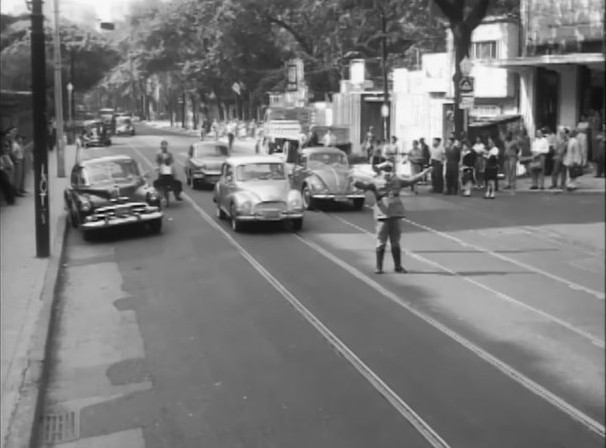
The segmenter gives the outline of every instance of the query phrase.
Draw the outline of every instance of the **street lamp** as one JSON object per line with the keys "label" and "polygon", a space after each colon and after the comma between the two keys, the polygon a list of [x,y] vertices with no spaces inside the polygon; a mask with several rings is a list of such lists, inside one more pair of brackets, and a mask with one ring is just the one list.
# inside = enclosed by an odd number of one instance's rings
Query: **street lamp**
{"label": "street lamp", "polygon": [[71,130],[72,128],[72,116],[73,118],[72,112],[73,114],[72,107],[72,99],[73,91],[74,87],[70,81],[67,85],[68,99],[68,120],[70,128]]}

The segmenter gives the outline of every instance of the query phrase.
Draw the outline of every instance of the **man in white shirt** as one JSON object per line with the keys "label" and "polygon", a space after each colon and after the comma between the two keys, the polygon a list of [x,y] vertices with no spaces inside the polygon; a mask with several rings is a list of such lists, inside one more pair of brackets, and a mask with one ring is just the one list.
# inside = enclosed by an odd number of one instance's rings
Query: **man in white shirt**
{"label": "man in white shirt", "polygon": [[432,146],[430,149],[431,164],[432,168],[431,174],[432,188],[432,193],[442,193],[444,188],[444,175],[443,175],[445,155],[445,150],[442,144],[442,138],[434,138]]}
{"label": "man in white shirt", "polygon": [[336,138],[334,134],[332,133],[332,129],[330,128],[329,127],[326,133],[323,138],[323,146],[327,147],[331,147],[335,146],[336,142]]}
{"label": "man in white shirt", "polygon": [[532,159],[529,165],[529,168],[531,172],[531,176],[532,184],[531,189],[534,190],[539,189],[544,190],[545,170],[545,161],[546,157],[549,152],[549,142],[541,130],[536,130],[536,137],[532,144],[531,152],[532,154]]}

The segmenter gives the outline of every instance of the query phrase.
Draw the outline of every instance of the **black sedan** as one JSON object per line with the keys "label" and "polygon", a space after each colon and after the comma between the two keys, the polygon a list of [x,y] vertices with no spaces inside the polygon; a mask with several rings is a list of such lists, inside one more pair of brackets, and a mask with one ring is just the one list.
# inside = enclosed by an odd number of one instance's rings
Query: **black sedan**
{"label": "black sedan", "polygon": [[72,226],[81,230],[86,240],[92,231],[118,227],[132,224],[147,225],[152,232],[159,233],[162,227],[163,214],[160,208],[160,195],[142,174],[136,161],[128,156],[121,155],[90,159],[78,162],[72,169],[70,183],[64,193],[65,205]]}

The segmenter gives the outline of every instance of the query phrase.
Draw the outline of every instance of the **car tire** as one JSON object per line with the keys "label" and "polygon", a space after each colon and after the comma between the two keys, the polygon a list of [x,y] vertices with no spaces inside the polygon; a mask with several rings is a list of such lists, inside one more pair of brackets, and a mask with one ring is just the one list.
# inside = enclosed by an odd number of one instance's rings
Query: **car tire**
{"label": "car tire", "polygon": [[353,206],[354,210],[358,211],[362,210],[364,206],[365,200],[364,198],[355,198],[357,199],[353,199]]}
{"label": "car tire", "polygon": [[303,225],[303,218],[296,218],[298,219],[293,219],[291,220],[291,224],[292,230],[296,232],[301,230]]}
{"label": "car tire", "polygon": [[307,185],[304,185],[301,192],[303,204],[305,209],[310,210],[315,210],[316,208],[316,202],[311,195],[311,191]]}
{"label": "car tire", "polygon": [[242,222],[236,219],[235,207],[233,203],[230,208],[230,218],[232,230],[235,232],[241,232],[242,230]]}
{"label": "car tire", "polygon": [[149,227],[151,232],[155,234],[159,234],[161,232],[162,228],[163,222],[161,218],[159,218],[149,222]]}
{"label": "car tire", "polygon": [[226,215],[224,211],[221,208],[217,202],[216,211],[216,217],[220,220],[224,220],[226,219]]}

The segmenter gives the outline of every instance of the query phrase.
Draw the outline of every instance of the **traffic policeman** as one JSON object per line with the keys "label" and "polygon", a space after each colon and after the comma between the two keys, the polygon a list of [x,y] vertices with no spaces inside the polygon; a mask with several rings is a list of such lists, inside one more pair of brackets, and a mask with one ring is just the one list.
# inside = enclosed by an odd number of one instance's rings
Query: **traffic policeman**
{"label": "traffic policeman", "polygon": [[416,175],[409,177],[398,176],[394,172],[394,164],[390,162],[385,162],[375,167],[379,172],[379,176],[369,183],[358,181],[353,185],[362,190],[373,192],[376,200],[373,209],[376,226],[376,274],[383,274],[383,261],[387,242],[389,238],[394,265],[395,272],[406,273],[406,269],[402,266],[400,241],[401,235],[401,220],[406,215],[400,195],[401,190],[416,184],[424,178],[433,168],[428,168]]}

